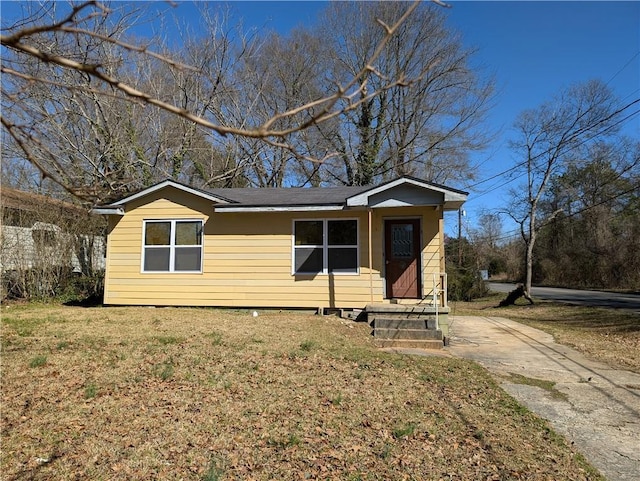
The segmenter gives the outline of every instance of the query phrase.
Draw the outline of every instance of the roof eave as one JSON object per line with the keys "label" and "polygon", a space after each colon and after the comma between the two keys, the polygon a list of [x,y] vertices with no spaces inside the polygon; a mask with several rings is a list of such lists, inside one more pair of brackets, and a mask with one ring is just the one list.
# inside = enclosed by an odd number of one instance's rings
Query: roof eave
{"label": "roof eave", "polygon": [[222,197],[209,194],[205,192],[171,180],[166,180],[145,189],[137,193],[124,198],[112,204],[114,206],[123,206],[132,201],[143,197],[167,187],[172,187],[182,191],[187,192],[218,204],[228,204],[232,202],[228,199]]}
{"label": "roof eave", "polygon": [[456,211],[460,209],[464,203],[465,202],[464,200],[458,201],[446,201],[443,205],[443,210],[446,211]]}
{"label": "roof eave", "polygon": [[111,207],[106,206],[102,207],[95,207],[90,210],[90,213],[94,214],[103,215],[115,215],[124,216],[125,212],[124,208],[120,207]]}

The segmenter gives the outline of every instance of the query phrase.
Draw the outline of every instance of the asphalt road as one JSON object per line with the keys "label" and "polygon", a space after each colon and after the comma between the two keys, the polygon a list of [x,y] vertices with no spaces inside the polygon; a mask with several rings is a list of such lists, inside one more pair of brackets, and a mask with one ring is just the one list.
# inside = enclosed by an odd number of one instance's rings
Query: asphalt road
{"label": "asphalt road", "polygon": [[[605,307],[631,310],[640,314],[640,295],[599,291],[541,287],[532,287],[532,295],[534,299],[536,298],[572,304],[599,307]],[[487,285],[491,291],[507,293],[516,288],[514,284],[488,282]]]}

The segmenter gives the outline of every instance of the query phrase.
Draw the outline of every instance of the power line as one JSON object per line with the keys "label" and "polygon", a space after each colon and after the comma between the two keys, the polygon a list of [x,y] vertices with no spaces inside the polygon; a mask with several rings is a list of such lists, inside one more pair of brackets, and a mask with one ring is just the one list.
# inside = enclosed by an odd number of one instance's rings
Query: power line
{"label": "power line", "polygon": [[[595,204],[590,205],[564,216],[561,220],[569,219],[599,206],[610,202],[640,189],[640,184],[638,184],[629,189],[617,194],[614,196],[601,201]],[[509,231],[496,239],[496,241],[505,240],[520,234],[520,228]],[[538,226],[538,230],[551,224],[556,218],[544,222]],[[603,186],[608,184],[604,183]]]}
{"label": "power line", "polygon": [[640,55],[640,50],[638,50],[625,64],[622,68],[617,71],[607,82],[607,85],[615,79],[621,72],[625,70],[638,55]]}
{"label": "power line", "polygon": [[[554,149],[550,148],[542,152],[529,159],[518,163],[512,167],[496,174],[488,178],[470,185],[464,186],[463,189],[471,189],[479,185],[516,170],[544,155],[549,153]],[[597,137],[624,123],[640,113],[639,109],[600,131],[572,146],[565,150],[565,154],[574,150]],[[624,107],[615,112],[608,117],[597,122],[594,127],[606,121],[623,112],[623,111],[640,102],[640,98],[638,98],[628,104]],[[485,195],[527,174],[524,173],[498,186],[479,193],[475,198]]]}
{"label": "power line", "polygon": [[510,178],[506,181],[498,185],[490,187],[490,188],[484,191],[482,191],[476,195],[473,196],[473,200],[475,200],[479,198],[489,194],[501,188],[522,177],[522,175],[521,175],[511,178]]}

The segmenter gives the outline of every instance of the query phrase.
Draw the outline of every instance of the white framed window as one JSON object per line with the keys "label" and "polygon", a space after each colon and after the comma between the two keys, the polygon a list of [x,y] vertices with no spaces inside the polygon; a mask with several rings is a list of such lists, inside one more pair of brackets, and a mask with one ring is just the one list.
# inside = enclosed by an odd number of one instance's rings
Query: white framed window
{"label": "white framed window", "polygon": [[301,219],[293,221],[292,274],[359,274],[359,264],[358,219]]}
{"label": "white framed window", "polygon": [[203,239],[203,220],[181,220],[144,220],[143,225],[143,241],[142,272],[183,272],[202,273]]}

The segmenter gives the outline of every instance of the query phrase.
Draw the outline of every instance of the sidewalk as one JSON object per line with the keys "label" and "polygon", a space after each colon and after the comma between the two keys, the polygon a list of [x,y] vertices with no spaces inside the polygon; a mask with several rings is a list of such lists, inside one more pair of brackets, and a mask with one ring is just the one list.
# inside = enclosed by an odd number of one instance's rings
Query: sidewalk
{"label": "sidewalk", "polygon": [[[574,443],[580,452],[610,481],[636,481],[640,479],[640,375],[627,371],[613,369],[603,364],[591,361],[573,349],[555,343],[551,335],[508,319],[467,316],[450,317],[450,346],[445,349],[452,355],[473,360],[481,364],[494,374],[504,389],[535,413],[548,420],[557,431]],[[555,382],[554,388],[565,395],[565,400],[540,387],[513,383],[502,377],[512,374]]]}

